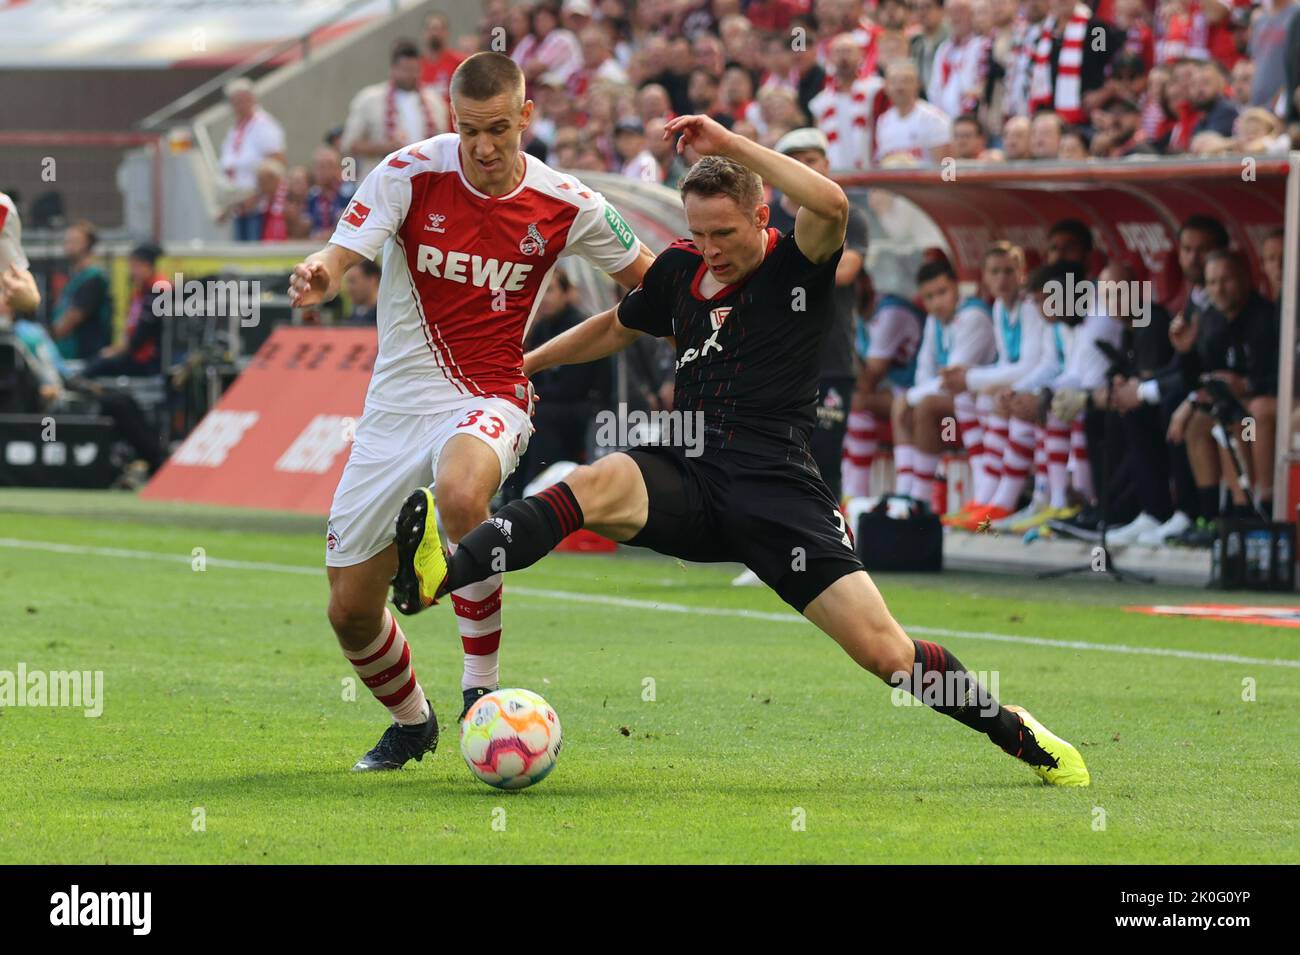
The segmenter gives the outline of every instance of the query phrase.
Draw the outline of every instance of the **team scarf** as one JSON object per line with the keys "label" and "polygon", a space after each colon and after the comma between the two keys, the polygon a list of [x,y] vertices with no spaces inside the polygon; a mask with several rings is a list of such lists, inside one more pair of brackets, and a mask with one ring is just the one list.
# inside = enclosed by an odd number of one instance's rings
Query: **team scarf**
{"label": "team scarf", "polygon": [[1053,17],[1040,36],[1035,52],[1030,91],[1029,113],[1033,113],[1042,107],[1053,108],[1068,124],[1082,123],[1086,117],[1081,105],[1081,71],[1088,23],[1093,13],[1087,6],[1080,4],[1075,7],[1065,27],[1057,63],[1057,74],[1054,90],[1051,81],[1052,66],[1051,59],[1056,21]]}
{"label": "team scarf", "polygon": [[[394,83],[388,82],[386,92],[384,128],[387,140],[392,141],[396,139],[397,123],[396,90]],[[425,130],[422,136],[418,135],[414,141],[430,138],[437,133],[432,113],[427,101],[421,91],[417,89],[415,93],[424,117]],[[415,131],[403,130],[408,134]]]}
{"label": "team scarf", "polygon": [[1007,113],[1011,115],[1027,115],[1034,58],[1037,45],[1046,23],[1046,18],[1033,23],[1021,18],[1016,27],[1013,46],[1010,57],[1011,68],[1007,83]]}
{"label": "team scarf", "polygon": [[261,237],[262,241],[280,241],[288,238],[287,220],[284,214],[288,190],[287,182],[282,180],[273,197],[269,201],[263,198],[262,211],[263,219]]}

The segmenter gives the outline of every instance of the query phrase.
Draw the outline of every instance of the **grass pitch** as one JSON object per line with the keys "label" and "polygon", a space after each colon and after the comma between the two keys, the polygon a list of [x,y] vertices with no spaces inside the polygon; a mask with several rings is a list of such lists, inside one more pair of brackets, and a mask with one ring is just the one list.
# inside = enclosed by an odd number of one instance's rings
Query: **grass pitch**
{"label": "grass pitch", "polygon": [[460,648],[449,607],[404,620],[418,674],[444,724],[437,754],[396,774],[359,777],[347,770],[381,733],[387,716],[361,686],[357,701],[344,698],[348,669],[326,624],[321,534],[316,520],[143,503],[124,495],[0,491],[0,671],[103,671],[105,705],[98,719],[71,708],[0,707],[0,863],[239,863],[638,862],[1244,863],[1300,861],[1300,827],[1295,812],[1300,746],[1300,631],[1126,614],[1126,603],[1227,602],[1223,595],[1131,587],[1083,579],[1049,584],[976,575],[884,576],[877,581],[900,622],[949,646],[971,670],[997,671],[1000,699],[1024,705],[1083,752],[1095,780],[1090,790],[1052,790],[982,737],[924,708],[894,706],[887,690],[766,590],[730,588],[734,567],[688,566],[651,556],[555,556],[507,580],[502,679],[543,693],[561,715],[566,745],[552,777],[524,793],[503,794],[472,779],[458,752]]}

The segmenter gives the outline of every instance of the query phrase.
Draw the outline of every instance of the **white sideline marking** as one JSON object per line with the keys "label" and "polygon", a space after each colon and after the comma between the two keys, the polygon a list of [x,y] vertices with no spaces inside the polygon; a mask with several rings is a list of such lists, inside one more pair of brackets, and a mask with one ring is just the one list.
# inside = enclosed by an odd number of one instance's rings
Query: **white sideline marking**
{"label": "white sideline marking", "polygon": [[[1230,654],[1066,640],[978,631],[903,625],[908,632],[927,636],[950,637],[1066,649],[1153,656],[1226,663],[1300,668],[1300,660],[1255,658]],[[810,624],[803,616],[793,613],[696,606],[641,599],[544,589],[512,585],[510,593],[576,603],[583,603],[704,616],[727,617],[783,623]],[[0,537],[0,548],[44,551],[67,554],[151,560],[190,564],[193,557],[186,555],[53,543]],[[323,568],[207,557],[206,564],[213,567],[323,576]]]}

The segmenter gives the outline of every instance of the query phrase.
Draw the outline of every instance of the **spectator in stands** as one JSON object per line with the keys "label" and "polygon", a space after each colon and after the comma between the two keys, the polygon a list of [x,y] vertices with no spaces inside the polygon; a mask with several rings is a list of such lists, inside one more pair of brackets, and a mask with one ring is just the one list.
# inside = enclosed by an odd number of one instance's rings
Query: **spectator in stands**
{"label": "spectator in stands", "polygon": [[[257,104],[251,81],[239,77],[226,85],[225,94],[234,114],[234,123],[224,139],[220,151],[220,167],[236,190],[240,200],[234,207],[234,238],[238,241],[257,241],[260,222],[254,209],[257,171],[266,159],[285,160],[285,137],[281,125]],[[223,218],[231,209],[222,212]]]}
{"label": "spectator in stands", "polygon": [[64,232],[63,247],[68,260],[68,279],[54,307],[50,332],[63,358],[86,361],[95,357],[111,340],[111,320],[112,304],[107,276],[94,261],[94,252],[98,237],[95,225],[83,220],[70,225]]}
{"label": "spectator in stands", "polygon": [[970,0],[948,0],[945,7],[950,30],[949,36],[937,47],[927,85],[927,100],[952,118],[977,109],[982,98],[987,50],[982,37],[975,34]]}
{"label": "spectator in stands", "polygon": [[922,165],[938,164],[951,150],[951,122],[948,116],[935,106],[919,99],[920,82],[915,63],[909,60],[898,60],[886,66],[886,90],[893,104],[881,116],[877,125],[876,156],[881,163],[899,154],[911,157]]}
{"label": "spectator in stands", "polygon": [[1029,99],[1030,113],[1045,108],[1053,109],[1066,123],[1081,124],[1087,120],[1088,94],[1101,88],[1105,81],[1105,71],[1110,61],[1122,48],[1124,35],[1111,24],[1096,17],[1087,5],[1071,0],[1051,0],[1049,18],[1034,50]]}
{"label": "spectator in stands", "polygon": [[1231,137],[1239,110],[1224,94],[1227,79],[1221,66],[1212,60],[1198,64],[1192,83],[1192,104],[1202,114],[1193,132],[1211,131],[1225,137]]}
{"label": "spectator in stands", "polygon": [[615,127],[614,143],[621,165],[620,173],[626,177],[644,182],[660,182],[660,171],[659,164],[647,147],[646,130],[638,119],[630,117],[618,121]]}
{"label": "spectator in stands", "polygon": [[837,171],[861,170],[871,165],[873,110],[876,94],[884,84],[876,75],[862,76],[863,56],[861,48],[851,34],[844,33],[834,38],[829,48],[831,74],[824,89],[810,100],[811,120],[828,138],[830,168]]}
{"label": "spectator in stands", "polygon": [[342,324],[350,326],[366,326],[375,327],[377,323],[377,305],[381,276],[380,266],[372,260],[364,259],[354,268],[349,270],[345,275],[346,292],[351,305],[349,312]]}
{"label": "spectator in stands", "polygon": [[451,75],[459,64],[467,57],[450,46],[450,25],[445,13],[435,12],[426,17],[424,37],[424,52],[420,64],[420,85],[430,89],[445,102],[449,103],[449,87]]}
{"label": "spectator in stands", "polygon": [[675,137],[665,137],[665,118],[654,118],[646,124],[646,133],[647,147],[658,165],[658,181],[674,190],[689,168],[684,158],[677,153]]}
{"label": "spectator in stands", "polygon": [[[1195,389],[1203,374],[1225,382],[1253,423],[1254,439],[1243,443],[1256,497],[1265,513],[1271,513],[1275,442],[1277,378],[1280,331],[1277,309],[1251,288],[1248,265],[1241,254],[1217,249],[1205,258],[1205,279],[1210,304],[1202,313],[1194,347],[1182,353],[1184,382]],[[1176,412],[1170,427],[1170,440],[1185,440],[1203,507],[1202,513],[1217,513],[1221,480],[1226,476],[1238,515],[1246,516],[1251,513],[1244,493],[1237,485],[1230,461],[1211,435],[1213,419],[1188,399]],[[1204,388],[1196,396],[1201,405],[1212,404],[1213,396]]]}
{"label": "spectator in stands", "polygon": [[732,65],[725,69],[719,91],[722,111],[732,118],[732,122],[747,121],[756,125],[760,120],[758,107],[753,98],[754,89],[752,76],[746,68],[738,65]]}
{"label": "spectator in stands", "polygon": [[410,144],[421,141],[449,129],[448,108],[442,97],[420,86],[420,56],[416,45],[408,40],[398,40],[391,50],[389,80],[362,88],[351,101],[342,139],[343,151],[358,160],[357,181],[361,181],[386,156]]}
{"label": "spectator in stands", "polygon": [[688,100],[687,111],[696,114],[708,115],[718,120],[721,116],[719,102],[719,77],[703,68],[696,68],[690,72],[687,91]]}
{"label": "spectator in stands", "polygon": [[306,205],[313,239],[321,240],[328,239],[355,191],[356,182],[344,182],[341,155],[329,146],[322,145],[314,151],[312,165],[312,179],[314,183],[308,191]]}
{"label": "spectator in stands", "polygon": [[650,83],[642,87],[637,93],[637,112],[643,123],[649,124],[651,120],[656,119],[667,120],[673,118],[673,113],[670,100],[667,92],[660,84]]}
{"label": "spectator in stands", "polygon": [[1275,156],[1285,156],[1291,147],[1290,137],[1285,133],[1281,119],[1268,110],[1258,107],[1249,107],[1238,117],[1235,140],[1231,144],[1236,151],[1245,154],[1263,154]]}
{"label": "spectator in stands", "polygon": [[107,346],[85,366],[82,374],[88,378],[115,376],[144,376],[159,375],[161,368],[163,321],[161,310],[154,307],[158,297],[172,295],[172,285],[157,272],[157,263],[162,250],[151,242],[134,247],[128,258],[128,274],[131,292],[121,339],[115,344]]}
{"label": "spectator in stands", "polygon": [[259,230],[255,237],[258,241],[283,241],[292,237],[293,233],[307,229],[305,207],[299,207],[290,201],[288,178],[283,164],[277,160],[266,160],[259,167],[257,173],[257,191],[253,198],[253,209],[259,224]]}
{"label": "spectator in stands", "polygon": [[1253,60],[1247,57],[1243,57],[1237,61],[1231,72],[1232,100],[1241,110],[1250,106],[1253,89],[1255,72],[1255,65]]}
{"label": "spectator in stands", "polygon": [[532,30],[510,51],[510,55],[523,71],[530,90],[544,74],[561,83],[567,83],[572,76],[582,68],[583,60],[581,45],[575,34],[561,25],[556,2],[544,2],[532,7]]}
{"label": "spectator in stands", "polygon": [[1061,136],[1057,158],[1062,161],[1071,162],[1086,162],[1090,156],[1090,141],[1087,134],[1082,127],[1070,127]]}
{"label": "spectator in stands", "polygon": [[1300,11],[1300,6],[1293,0],[1272,0],[1271,9],[1265,8],[1253,18],[1250,32],[1249,55],[1255,66],[1250,105],[1264,107],[1283,115],[1287,108],[1287,32],[1291,22]]}
{"label": "spectator in stands", "polygon": [[974,114],[966,113],[957,117],[952,123],[952,139],[955,158],[962,160],[977,161],[986,159],[987,140],[980,122]]}
{"label": "spectator in stands", "polygon": [[1065,131],[1066,125],[1061,115],[1051,110],[1044,110],[1036,114],[1031,121],[1031,136],[1030,141],[1031,157],[1035,159],[1055,159],[1059,156],[1061,139]]}
{"label": "spectator in stands", "polygon": [[582,66],[569,77],[566,88],[573,97],[582,97],[592,84],[604,82],[623,85],[629,82],[627,72],[613,55],[612,42],[608,30],[602,25],[589,25],[583,29],[579,36],[583,59]]}
{"label": "spectator in stands", "polygon": [[916,19],[918,29],[910,41],[910,53],[915,65],[918,79],[924,78],[927,82],[933,73],[939,47],[949,37],[949,29],[946,21],[943,0],[912,0],[910,7]]}
{"label": "spectator in stands", "polygon": [[1032,127],[1031,122],[1026,116],[1012,116],[1006,120],[1003,128],[1001,152],[1004,161],[1025,161],[1034,158],[1031,147],[1032,139]]}
{"label": "spectator in stands", "polygon": [[1101,158],[1121,158],[1131,155],[1153,154],[1155,150],[1147,141],[1141,123],[1141,112],[1136,102],[1116,93],[1101,108],[1108,118],[1108,126],[1104,133],[1100,132],[1092,139],[1091,155]]}
{"label": "spectator in stands", "polygon": [[942,370],[953,365],[971,368],[992,363],[996,358],[995,332],[987,303],[973,296],[960,301],[956,274],[946,259],[926,262],[917,273],[917,289],[928,313],[917,357],[915,384],[893,402],[893,425],[896,484],[895,493],[932,504],[934,496],[934,480],[945,440],[943,420],[954,415],[953,396],[945,390]]}
{"label": "spectator in stands", "polygon": [[310,236],[312,228],[311,216],[308,205],[308,198],[311,191],[311,176],[305,166],[294,166],[288,170],[285,181],[286,185],[285,205],[286,237],[291,240],[305,240]]}
{"label": "spectator in stands", "polygon": [[1004,113],[1013,117],[1028,117],[1030,113],[1030,93],[1033,74],[1034,58],[1039,39],[1047,23],[1048,0],[1026,0],[1021,6],[1021,15],[1014,29],[1012,47],[1008,55]]}

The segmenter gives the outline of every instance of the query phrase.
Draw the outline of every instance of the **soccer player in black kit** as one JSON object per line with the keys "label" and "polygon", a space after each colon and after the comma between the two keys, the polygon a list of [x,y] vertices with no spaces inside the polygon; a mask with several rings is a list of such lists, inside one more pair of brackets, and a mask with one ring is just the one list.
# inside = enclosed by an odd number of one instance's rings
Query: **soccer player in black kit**
{"label": "soccer player in black kit", "polygon": [[[524,372],[604,357],[626,347],[642,333],[670,339],[677,353],[674,410],[703,416],[704,451],[658,445],[610,454],[532,497],[510,503],[465,537],[448,558],[421,494],[411,496],[398,519],[399,572],[394,581],[394,601],[400,611],[413,614],[467,583],[530,566],[580,526],[614,540],[691,561],[744,563],[782,598],[831,637],[862,667],[989,738],[1052,785],[1087,786],[1090,775],[1078,751],[1020,708],[1000,705],[945,647],[909,637],[894,619],[854,551],[842,514],[808,450],[818,395],[819,349],[831,322],[835,270],[843,247],[850,204],[840,187],[808,166],[732,133],[705,116],[681,116],[667,123],[667,136],[680,134],[677,150],[691,149],[701,157],[679,184],[692,239],[678,240],[660,254],[639,285],[615,308],[590,318],[524,356]],[[761,180],[765,180],[800,206],[791,234],[769,230]]]}

